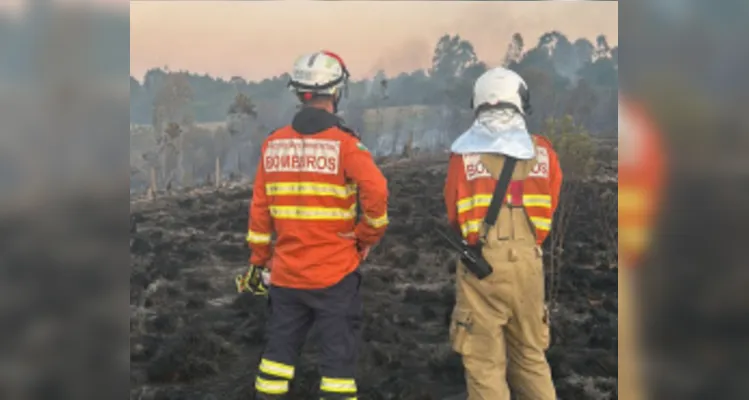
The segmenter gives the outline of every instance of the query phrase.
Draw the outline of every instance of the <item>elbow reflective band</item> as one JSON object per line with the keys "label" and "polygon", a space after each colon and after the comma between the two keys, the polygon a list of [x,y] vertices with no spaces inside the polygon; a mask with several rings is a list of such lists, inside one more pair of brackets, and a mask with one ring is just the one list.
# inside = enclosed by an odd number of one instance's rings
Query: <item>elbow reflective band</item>
{"label": "elbow reflective band", "polygon": [[389,222],[387,213],[386,213],[381,216],[376,218],[372,218],[365,214],[365,218],[367,223],[374,228],[380,228],[387,225]]}
{"label": "elbow reflective band", "polygon": [[247,242],[254,244],[269,244],[271,240],[271,234],[266,234],[260,233],[249,230],[246,237]]}
{"label": "elbow reflective band", "polygon": [[355,205],[348,209],[325,207],[291,206],[270,206],[269,210],[272,217],[278,219],[303,220],[353,220],[356,215],[356,207]]}
{"label": "elbow reflective band", "polygon": [[279,196],[299,195],[324,196],[335,197],[345,199],[355,195],[357,191],[356,185],[339,185],[314,182],[281,182],[277,183],[269,183],[265,185],[266,195]]}
{"label": "elbow reflective band", "polygon": [[469,234],[474,233],[478,233],[482,224],[483,220],[481,219],[475,219],[473,220],[469,220],[462,224],[461,224],[460,228],[464,238],[468,236]]}
{"label": "elbow reflective band", "polygon": [[523,196],[523,205],[529,207],[536,207],[551,208],[551,195],[529,195],[527,194]]}

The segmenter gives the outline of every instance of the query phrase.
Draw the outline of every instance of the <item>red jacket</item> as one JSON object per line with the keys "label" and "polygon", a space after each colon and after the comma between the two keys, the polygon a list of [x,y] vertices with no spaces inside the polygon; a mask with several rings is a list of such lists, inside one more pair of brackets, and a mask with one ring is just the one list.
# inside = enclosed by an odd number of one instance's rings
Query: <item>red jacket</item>
{"label": "red jacket", "polygon": [[619,118],[624,127],[619,134],[619,172],[618,209],[619,222],[618,251],[624,267],[634,267],[640,263],[643,254],[652,241],[652,230],[662,196],[666,170],[666,159],[657,128],[645,109],[633,102],[622,99]]}
{"label": "red jacket", "polygon": [[[262,156],[255,178],[247,240],[252,251],[250,264],[266,265],[272,256],[271,284],[278,286],[308,289],[330,287],[357,268],[361,261],[357,249],[357,241],[340,236],[353,231],[360,245],[373,245],[382,237],[388,224],[387,211],[387,182],[368,151],[353,132],[342,126],[337,117],[322,110],[304,107],[297,115],[291,125],[281,128],[270,135],[262,145]],[[361,220],[356,224],[357,192],[362,212]],[[271,237],[274,232],[276,236],[275,246],[271,252]]]}
{"label": "red jacket", "polygon": [[537,244],[541,245],[548,237],[552,224],[553,215],[558,205],[563,176],[557,155],[548,139],[539,135],[532,135],[536,148],[536,164],[529,175],[524,181],[524,187],[523,204],[536,229]]}
{"label": "red jacket", "polygon": [[[481,163],[479,154],[469,154],[463,155],[452,153],[450,158],[444,192],[448,221],[456,230],[460,231],[470,245],[478,242],[478,234],[496,186],[496,182]],[[511,181],[505,201],[519,205],[520,201],[513,198],[513,194],[522,195],[522,204],[535,227],[537,243],[541,244],[548,235],[552,216],[557,206],[561,184],[562,175],[557,156],[546,139],[537,135],[532,135],[536,144],[537,162],[529,176],[524,181]]]}

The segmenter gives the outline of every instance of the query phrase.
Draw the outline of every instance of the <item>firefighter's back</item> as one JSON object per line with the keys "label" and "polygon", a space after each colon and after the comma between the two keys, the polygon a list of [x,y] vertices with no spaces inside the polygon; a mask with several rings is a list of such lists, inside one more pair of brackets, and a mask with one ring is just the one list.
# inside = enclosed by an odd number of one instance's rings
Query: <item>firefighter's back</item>
{"label": "firefighter's back", "polygon": [[263,146],[262,159],[265,176],[265,187],[276,236],[272,279],[274,285],[299,288],[318,288],[330,286],[355,269],[359,262],[355,244],[350,240],[341,237],[339,233],[352,232],[356,217],[356,185],[346,181],[341,164],[343,158],[341,149],[346,142],[353,139],[350,134],[334,126],[316,134],[303,134],[296,131],[289,125],[271,134]]}

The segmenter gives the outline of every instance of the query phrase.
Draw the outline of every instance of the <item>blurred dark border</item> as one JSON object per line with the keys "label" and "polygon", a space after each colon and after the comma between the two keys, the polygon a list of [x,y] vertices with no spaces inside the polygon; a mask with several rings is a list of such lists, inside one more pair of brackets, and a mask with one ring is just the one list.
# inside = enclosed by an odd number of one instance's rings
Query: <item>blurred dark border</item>
{"label": "blurred dark border", "polygon": [[114,399],[126,393],[129,364],[128,320],[129,300],[127,237],[127,170],[129,126],[128,78],[129,66],[129,26],[127,6],[100,8],[97,4],[27,1],[20,8],[2,7],[0,19],[0,95],[3,126],[0,141],[0,335],[0,399]]}
{"label": "blurred dark border", "polygon": [[749,47],[745,44],[749,33],[749,1],[658,1],[630,0],[620,3],[620,90],[636,101],[644,104],[655,120],[664,141],[669,162],[667,194],[659,221],[657,239],[646,263],[639,272],[646,341],[644,370],[651,388],[650,399],[749,399],[749,280],[749,271],[746,260],[747,227],[749,223],[749,81],[745,76],[749,68]]}

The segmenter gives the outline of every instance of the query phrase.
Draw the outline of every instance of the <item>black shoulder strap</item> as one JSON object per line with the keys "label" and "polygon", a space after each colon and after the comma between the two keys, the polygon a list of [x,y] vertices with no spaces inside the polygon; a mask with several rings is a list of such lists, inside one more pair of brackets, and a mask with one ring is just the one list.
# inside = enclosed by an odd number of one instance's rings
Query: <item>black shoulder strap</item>
{"label": "black shoulder strap", "polygon": [[505,161],[497,182],[494,192],[484,219],[484,224],[491,228],[496,222],[510,182],[516,163],[517,159],[511,157],[505,156]]}
{"label": "black shoulder strap", "polygon": [[344,124],[343,121],[339,121],[336,125],[339,129],[357,138],[357,139],[361,139],[360,135],[355,131]]}

